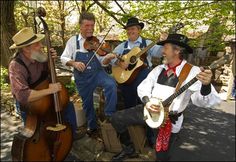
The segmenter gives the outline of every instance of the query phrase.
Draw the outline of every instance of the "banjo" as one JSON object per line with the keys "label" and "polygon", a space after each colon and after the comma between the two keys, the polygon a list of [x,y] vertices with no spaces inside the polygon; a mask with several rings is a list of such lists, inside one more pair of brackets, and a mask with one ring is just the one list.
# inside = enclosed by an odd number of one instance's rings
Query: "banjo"
{"label": "banjo", "polygon": [[[160,106],[159,107],[159,112],[152,112],[147,109],[145,105],[144,109],[144,119],[149,127],[153,128],[157,128],[161,126],[164,126],[169,114],[169,106],[173,100],[181,94],[186,90],[198,80],[195,76],[194,78],[184,85],[178,90],[166,99],[163,101],[160,99],[154,97],[150,99],[151,104]],[[224,55],[223,57],[213,62],[212,63],[211,65],[205,68],[206,69],[215,69],[219,67],[224,64],[230,60],[230,55]]]}

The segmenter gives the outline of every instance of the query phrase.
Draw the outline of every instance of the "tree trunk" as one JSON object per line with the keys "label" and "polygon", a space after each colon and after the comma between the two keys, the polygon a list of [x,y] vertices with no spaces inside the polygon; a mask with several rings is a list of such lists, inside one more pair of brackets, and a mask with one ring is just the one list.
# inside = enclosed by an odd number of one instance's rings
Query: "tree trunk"
{"label": "tree trunk", "polygon": [[60,23],[61,29],[61,33],[60,33],[62,41],[63,47],[64,48],[66,44],[65,35],[65,16],[64,11],[65,13],[64,9],[65,5],[65,1],[64,0],[62,1],[58,1],[59,8],[60,12],[60,16],[61,24]]}
{"label": "tree trunk", "polygon": [[16,32],[17,31],[14,17],[14,5],[15,1],[0,1],[1,13],[1,18],[0,22],[1,26],[1,63],[2,66],[7,67],[9,63],[9,58],[12,56],[13,52],[14,51],[9,50],[9,48],[13,43],[12,38],[13,36]]}

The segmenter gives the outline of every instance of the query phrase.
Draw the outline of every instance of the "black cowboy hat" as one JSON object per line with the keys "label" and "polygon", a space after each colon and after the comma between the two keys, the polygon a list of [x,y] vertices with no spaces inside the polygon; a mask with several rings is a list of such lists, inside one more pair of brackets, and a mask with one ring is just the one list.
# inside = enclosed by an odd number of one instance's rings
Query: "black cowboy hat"
{"label": "black cowboy hat", "polygon": [[163,45],[167,43],[171,43],[185,48],[188,51],[186,52],[193,53],[193,49],[187,44],[189,40],[185,35],[179,34],[169,34],[166,40],[158,42],[157,44],[159,45]]}
{"label": "black cowboy hat", "polygon": [[128,27],[138,25],[141,27],[142,30],[144,26],[144,23],[140,22],[139,21],[136,17],[132,17],[128,19],[128,22],[127,22],[125,27],[123,28],[126,29]]}

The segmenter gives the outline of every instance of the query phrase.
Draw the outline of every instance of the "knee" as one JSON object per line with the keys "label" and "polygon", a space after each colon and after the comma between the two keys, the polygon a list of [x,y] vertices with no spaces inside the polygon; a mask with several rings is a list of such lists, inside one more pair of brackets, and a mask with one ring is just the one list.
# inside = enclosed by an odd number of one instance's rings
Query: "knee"
{"label": "knee", "polygon": [[115,126],[120,123],[121,123],[119,116],[119,114],[120,113],[116,112],[112,114],[110,120],[112,125]]}
{"label": "knee", "polygon": [[110,80],[108,81],[107,81],[105,86],[108,90],[115,91],[117,90],[117,87],[115,81],[111,80]]}

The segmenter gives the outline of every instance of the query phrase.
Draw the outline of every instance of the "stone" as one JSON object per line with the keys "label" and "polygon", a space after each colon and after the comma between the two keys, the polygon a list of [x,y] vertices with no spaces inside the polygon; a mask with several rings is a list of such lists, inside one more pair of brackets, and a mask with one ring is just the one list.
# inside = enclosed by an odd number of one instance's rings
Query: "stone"
{"label": "stone", "polygon": [[91,138],[86,135],[84,137],[76,141],[74,141],[71,152],[75,156],[79,159],[88,161],[86,160],[92,161],[96,159],[103,151],[104,150],[104,146],[102,142],[98,140]]}

